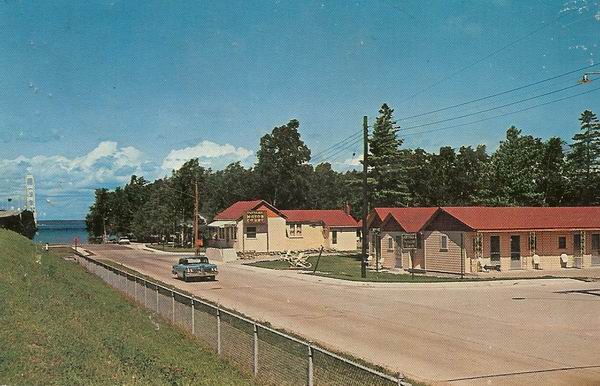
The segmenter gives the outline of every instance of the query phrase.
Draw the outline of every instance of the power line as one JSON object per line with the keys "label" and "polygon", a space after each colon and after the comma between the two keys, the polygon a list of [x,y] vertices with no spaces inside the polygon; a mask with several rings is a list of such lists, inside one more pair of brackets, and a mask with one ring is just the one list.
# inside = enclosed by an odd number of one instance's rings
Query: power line
{"label": "power line", "polygon": [[359,137],[363,133],[359,131],[343,139],[324,149],[320,151],[311,157],[311,161],[319,158],[323,158],[324,155],[330,151],[350,140],[353,140]]}
{"label": "power line", "polygon": [[424,134],[441,131],[474,124],[486,121],[497,118],[515,114],[554,103],[565,100],[580,96],[594,92],[600,90],[600,87],[598,87],[593,89],[583,92],[560,98],[518,110],[489,117],[465,123],[428,130],[417,132],[410,133],[402,135],[402,137],[407,137],[407,136]]}
{"label": "power line", "polygon": [[548,92],[531,97],[523,99],[513,102],[491,108],[478,111],[449,118],[442,120],[431,122],[423,124],[411,126],[404,128],[404,130],[409,130],[417,128],[424,127],[459,119],[495,110],[521,103],[549,95],[567,90],[576,87],[580,86],[580,84],[575,84],[570,86]]}
{"label": "power line", "polygon": [[583,67],[554,76],[538,81],[511,89],[507,90],[483,97],[464,102],[430,111],[398,119],[398,121],[402,121],[423,116],[432,114],[463,106],[510,93],[524,89],[546,82],[553,80],[575,73],[579,73],[587,69],[600,65],[599,63]]}
{"label": "power line", "polygon": [[348,144],[342,148],[330,154],[328,157],[322,158],[318,161],[312,160],[310,161],[320,163],[324,161],[328,158],[328,159],[332,159],[338,155],[344,152],[353,148],[357,145],[363,140],[362,136],[361,136],[351,143]]}
{"label": "power line", "polygon": [[513,46],[531,36],[549,27],[554,24],[565,15],[560,15],[548,24],[545,24],[538,28],[515,40],[514,40],[498,49],[493,51],[487,55],[467,65],[462,67],[458,70],[451,73],[443,77],[399,102],[399,103],[403,103],[423,93],[444,82],[453,77],[478,64]]}

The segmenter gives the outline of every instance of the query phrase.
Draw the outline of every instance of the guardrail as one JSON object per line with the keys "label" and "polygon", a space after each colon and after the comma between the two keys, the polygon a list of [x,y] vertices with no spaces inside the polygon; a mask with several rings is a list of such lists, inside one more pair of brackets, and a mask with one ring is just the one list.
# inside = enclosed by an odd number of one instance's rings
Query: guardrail
{"label": "guardrail", "polygon": [[90,272],[95,274],[112,287],[131,297],[134,301],[194,335],[235,366],[242,372],[255,377],[260,383],[279,385],[339,385],[343,386],[358,385],[409,386],[400,373],[395,377],[351,360],[306,341],[293,337],[250,319],[230,312],[203,300],[185,294],[104,263],[88,256],[79,256],[77,261]]}

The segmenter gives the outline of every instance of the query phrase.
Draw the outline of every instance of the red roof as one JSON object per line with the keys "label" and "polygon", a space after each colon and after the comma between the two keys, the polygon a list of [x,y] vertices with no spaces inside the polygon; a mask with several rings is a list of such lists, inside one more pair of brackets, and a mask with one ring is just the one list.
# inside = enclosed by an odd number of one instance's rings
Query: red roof
{"label": "red roof", "polygon": [[[405,232],[412,233],[419,232],[438,210],[438,207],[405,207],[403,208],[375,208],[375,210],[380,217],[385,221],[388,216],[391,216],[403,228]],[[385,217],[381,217],[384,213]]]}
{"label": "red roof", "polygon": [[478,230],[524,230],[547,229],[600,229],[600,207],[442,207],[441,209],[473,229]]}
{"label": "red roof", "polygon": [[260,200],[253,200],[251,201],[239,201],[233,204],[219,213],[214,217],[214,220],[237,220],[241,218],[247,211],[252,210],[259,206],[264,201]]}
{"label": "red roof", "polygon": [[308,210],[284,210],[280,211],[287,217],[287,222],[321,222],[330,227],[358,227],[358,222],[350,215],[339,209],[329,210],[314,210],[310,209]]}

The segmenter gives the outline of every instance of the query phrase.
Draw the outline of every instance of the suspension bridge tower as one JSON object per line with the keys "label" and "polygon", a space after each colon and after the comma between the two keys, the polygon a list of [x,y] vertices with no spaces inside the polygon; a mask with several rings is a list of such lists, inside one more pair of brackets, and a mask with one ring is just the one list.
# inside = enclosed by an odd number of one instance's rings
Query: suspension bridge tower
{"label": "suspension bridge tower", "polygon": [[33,175],[30,174],[25,177],[25,208],[23,209],[33,212],[34,218],[37,223],[36,201],[35,188],[35,181]]}

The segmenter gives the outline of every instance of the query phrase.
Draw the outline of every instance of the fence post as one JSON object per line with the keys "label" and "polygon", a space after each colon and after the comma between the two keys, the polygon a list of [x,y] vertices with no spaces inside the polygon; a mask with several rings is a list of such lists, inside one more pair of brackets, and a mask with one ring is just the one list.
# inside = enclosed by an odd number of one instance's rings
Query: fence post
{"label": "fence post", "polygon": [[256,323],[254,323],[253,326],[254,337],[253,354],[253,368],[254,376],[257,376],[258,370],[258,343],[259,345],[258,336],[258,328]]}
{"label": "fence post", "polygon": [[124,291],[126,296],[129,297],[129,288],[128,290],[129,284],[129,274],[127,273],[125,273],[125,287]]}
{"label": "fence post", "polygon": [[160,286],[156,285],[156,310],[157,314],[160,314],[159,305],[159,287]]}
{"label": "fence post", "polygon": [[194,300],[195,299],[191,298],[191,325],[192,335],[195,335],[195,305]]}
{"label": "fence post", "polygon": [[313,380],[313,351],[312,342],[308,342],[308,375],[307,384],[308,386],[312,386],[314,385]]}
{"label": "fence post", "polygon": [[218,355],[221,355],[222,350],[221,349],[221,320],[220,309],[217,308],[217,351]]}
{"label": "fence post", "polygon": [[144,308],[148,307],[147,306],[147,283],[145,279],[143,279],[144,289]]}
{"label": "fence post", "polygon": [[174,325],[175,323],[175,295],[173,291],[171,289],[172,305],[172,321]]}

